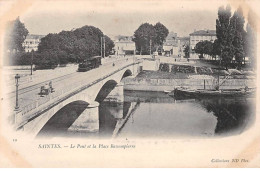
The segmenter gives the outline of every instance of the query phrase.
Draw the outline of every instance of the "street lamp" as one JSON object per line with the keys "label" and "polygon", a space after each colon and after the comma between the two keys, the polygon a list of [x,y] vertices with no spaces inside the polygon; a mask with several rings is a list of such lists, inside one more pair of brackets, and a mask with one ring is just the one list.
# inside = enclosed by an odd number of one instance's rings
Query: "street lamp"
{"label": "street lamp", "polygon": [[19,110],[18,99],[18,88],[19,84],[18,84],[20,77],[20,75],[18,74],[15,75],[16,91],[16,102],[15,111],[18,111]]}
{"label": "street lamp", "polygon": [[32,50],[31,63],[31,74],[32,76],[33,68],[33,59],[34,55],[33,57],[34,53],[34,50]]}

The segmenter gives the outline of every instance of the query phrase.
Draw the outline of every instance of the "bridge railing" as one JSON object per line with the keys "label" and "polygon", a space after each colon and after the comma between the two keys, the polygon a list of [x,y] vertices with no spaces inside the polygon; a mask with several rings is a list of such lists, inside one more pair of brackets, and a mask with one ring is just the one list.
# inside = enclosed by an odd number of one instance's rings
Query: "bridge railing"
{"label": "bridge railing", "polygon": [[65,87],[61,90],[58,90],[46,96],[42,97],[38,100],[25,106],[20,107],[20,111],[17,113],[16,114],[16,123],[21,123],[31,117],[31,112],[33,112],[38,108],[44,107],[44,106],[56,101],[56,100],[60,99],[65,96],[79,89],[85,88],[91,85],[95,84],[100,81],[129,66],[139,63],[140,62],[134,62],[136,63],[131,63],[116,70],[109,74],[107,74],[96,80],[92,80],[92,81],[86,84],[86,80],[82,80],[78,82],[74,82],[65,84],[63,87]]}

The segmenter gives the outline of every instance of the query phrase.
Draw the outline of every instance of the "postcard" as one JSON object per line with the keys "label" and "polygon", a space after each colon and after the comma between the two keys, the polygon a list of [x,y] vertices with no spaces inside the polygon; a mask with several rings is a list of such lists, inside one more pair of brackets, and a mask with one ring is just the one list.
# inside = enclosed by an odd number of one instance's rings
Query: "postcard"
{"label": "postcard", "polygon": [[1,63],[0,166],[6,168],[43,168],[47,167],[64,168],[216,168],[256,168],[260,166],[260,158],[259,77],[259,12],[259,2],[251,0],[227,0],[215,1],[198,0],[194,1],[166,0],[129,0],[121,1],[117,0],[105,1],[62,0],[58,1],[50,0],[1,0],[0,5]]}

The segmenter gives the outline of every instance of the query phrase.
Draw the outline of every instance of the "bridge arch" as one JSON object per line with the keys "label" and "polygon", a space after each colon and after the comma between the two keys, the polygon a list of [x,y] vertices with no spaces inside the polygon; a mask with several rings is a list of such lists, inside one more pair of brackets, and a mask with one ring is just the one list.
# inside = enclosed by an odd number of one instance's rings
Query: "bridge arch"
{"label": "bridge arch", "polygon": [[115,80],[109,80],[104,84],[103,85],[99,91],[96,96],[95,101],[99,102],[99,103],[103,101],[114,88],[116,87],[117,83]]}
{"label": "bridge arch", "polygon": [[40,130],[37,135],[37,137],[57,135],[62,135],[66,134],[68,129],[75,121],[88,106],[90,104],[87,102],[82,100],[78,100],[69,103],[63,107],[53,114],[53,116],[44,123],[42,128]]}
{"label": "bridge arch", "polygon": [[123,74],[120,81],[124,78],[132,75],[132,71],[129,69],[127,69]]}

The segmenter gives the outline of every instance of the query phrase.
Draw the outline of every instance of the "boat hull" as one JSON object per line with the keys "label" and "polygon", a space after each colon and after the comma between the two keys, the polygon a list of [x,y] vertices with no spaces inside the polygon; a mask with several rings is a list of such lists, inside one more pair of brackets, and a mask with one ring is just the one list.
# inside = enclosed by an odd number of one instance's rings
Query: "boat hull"
{"label": "boat hull", "polygon": [[246,91],[242,89],[223,90],[203,90],[205,89],[198,90],[200,89],[195,90],[183,89],[176,88],[174,91],[174,97],[179,98],[185,98],[189,97],[191,98],[208,97],[237,97],[252,96],[255,92],[255,90],[248,90]]}

